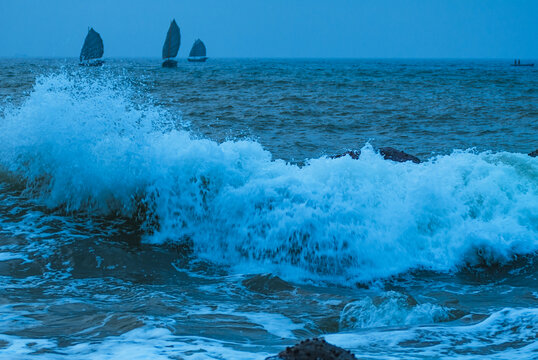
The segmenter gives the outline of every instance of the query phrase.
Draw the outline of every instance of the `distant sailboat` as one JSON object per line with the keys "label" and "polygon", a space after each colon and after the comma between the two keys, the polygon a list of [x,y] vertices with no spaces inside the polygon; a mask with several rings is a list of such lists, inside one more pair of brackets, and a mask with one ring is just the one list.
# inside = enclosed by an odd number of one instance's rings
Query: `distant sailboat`
{"label": "distant sailboat", "polygon": [[177,67],[177,61],[171,58],[176,57],[180,46],[180,42],[181,38],[180,34],[180,30],[175,20],[175,18],[170,25],[167,34],[163,47],[162,52],[162,58],[166,60],[162,63],[162,67]]}
{"label": "distant sailboat", "polygon": [[98,66],[103,65],[104,61],[100,59],[104,53],[104,48],[102,39],[99,33],[98,33],[92,28],[90,28],[84,42],[80,55],[80,65],[85,66]]}
{"label": "distant sailboat", "polygon": [[516,59],[512,65],[512,66],[516,66],[533,67],[534,65],[534,63],[525,63],[521,64],[521,61]]}
{"label": "distant sailboat", "polygon": [[188,61],[193,62],[205,62],[207,59],[206,52],[206,48],[203,42],[199,39],[197,39],[194,43],[189,54]]}

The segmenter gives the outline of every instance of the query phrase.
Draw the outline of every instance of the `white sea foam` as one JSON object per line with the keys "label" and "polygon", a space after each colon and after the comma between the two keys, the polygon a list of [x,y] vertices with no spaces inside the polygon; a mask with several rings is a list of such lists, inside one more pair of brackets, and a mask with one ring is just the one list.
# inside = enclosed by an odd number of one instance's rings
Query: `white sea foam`
{"label": "white sea foam", "polygon": [[360,300],[349,303],[343,308],[340,318],[340,330],[347,331],[345,330],[390,326],[397,326],[433,323],[449,319],[450,317],[449,309],[443,307],[438,305],[427,303],[417,304],[413,298],[393,291],[390,291],[374,298],[366,297]]}
{"label": "white sea foam", "polygon": [[[538,309],[520,309],[506,308],[493,313],[483,321],[472,325],[438,324],[434,326],[417,326],[386,329],[370,329],[369,331],[347,332],[325,335],[326,341],[350,350],[359,356],[371,359],[422,359],[426,358],[447,359],[480,359],[485,357],[493,359],[533,359],[538,349],[536,339],[538,316]],[[45,358],[50,360],[71,358],[82,359],[168,359],[180,357],[184,359],[264,359],[271,354],[276,354],[283,345],[269,348],[263,346],[245,345],[196,336],[175,336],[168,329],[146,325],[117,336],[110,336],[102,339],[60,346],[55,340],[32,338],[26,338],[0,334],[0,359],[22,359]]]}
{"label": "white sea foam", "polygon": [[433,158],[420,165],[386,161],[368,145],[363,148],[361,158],[312,159],[303,168],[275,159],[256,141],[228,141],[221,143],[193,137],[191,133],[173,128],[170,117],[157,106],[134,104],[131,92],[111,82],[84,79],[63,74],[40,78],[24,104],[16,109],[6,109],[0,121],[0,166],[26,183],[27,193],[42,204],[67,211],[143,216],[147,242],[157,243],[190,239],[198,256],[249,272],[272,272],[288,279],[301,280],[310,279],[351,283],[385,277],[419,268],[448,272],[468,263],[507,261],[516,254],[529,254],[538,250],[538,160],[523,154],[456,151],[450,155]]}
{"label": "white sea foam", "polygon": [[281,338],[290,339],[296,338],[292,331],[304,328],[304,324],[295,323],[290,319],[282,314],[262,312],[246,312],[238,310],[232,307],[224,307],[220,306],[216,308],[205,307],[192,310],[189,311],[189,315],[208,315],[217,316],[222,315],[242,318],[246,318],[248,321],[257,326],[261,326],[264,330],[273,335]]}
{"label": "white sea foam", "polygon": [[[262,352],[248,351],[249,346],[244,346],[201,337],[181,337],[172,335],[169,330],[163,328],[143,327],[129,331],[119,336],[105,338],[98,342],[86,342],[59,348],[56,342],[48,340],[24,338],[5,335],[0,335],[0,341],[7,343],[0,351],[0,360],[44,358],[49,360],[62,359],[101,360],[119,360],[124,359],[135,360],[160,359],[164,360],[180,358],[187,360],[226,359],[250,360],[265,359],[269,354]],[[244,349],[240,350],[234,349],[234,345]]]}
{"label": "white sea foam", "polygon": [[6,261],[15,259],[19,259],[23,260],[28,261],[28,258],[23,254],[14,253],[8,252],[0,252],[0,261]]}
{"label": "white sea foam", "polygon": [[535,358],[538,350],[538,343],[535,338],[538,331],[538,309],[530,308],[519,309],[507,308],[493,313],[483,321],[477,324],[456,326],[452,324],[432,326],[421,326],[392,330],[384,330],[355,333],[345,333],[333,334],[325,336],[326,340],[336,345],[346,347],[369,358],[388,359],[422,359],[426,358],[447,359],[530,359]]}

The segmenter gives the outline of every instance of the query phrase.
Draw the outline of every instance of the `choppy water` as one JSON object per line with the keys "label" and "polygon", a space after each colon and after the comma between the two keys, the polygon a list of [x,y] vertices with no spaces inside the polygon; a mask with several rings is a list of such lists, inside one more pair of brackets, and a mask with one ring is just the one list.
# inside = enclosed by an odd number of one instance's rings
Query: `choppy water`
{"label": "choppy water", "polygon": [[[179,69],[161,69],[157,60],[111,60],[101,69],[78,68],[74,60],[0,60],[0,358],[89,359],[262,359],[301,339],[320,335],[366,359],[483,358],[529,358],[538,357],[538,159],[525,155],[538,147],[538,70],[533,68],[514,68],[501,61],[343,61],[211,60],[205,64],[180,64]],[[374,148],[392,145],[427,160],[420,165],[384,161]],[[361,159],[328,157],[348,149],[362,149]]]}

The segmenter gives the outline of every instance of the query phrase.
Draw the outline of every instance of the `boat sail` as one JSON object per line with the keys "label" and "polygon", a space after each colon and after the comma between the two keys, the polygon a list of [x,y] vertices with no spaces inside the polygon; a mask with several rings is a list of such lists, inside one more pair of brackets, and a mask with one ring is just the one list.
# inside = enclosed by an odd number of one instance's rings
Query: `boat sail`
{"label": "boat sail", "polygon": [[180,46],[180,42],[181,38],[180,34],[180,30],[174,18],[171,23],[169,28],[167,34],[165,41],[163,45],[162,54],[162,58],[166,59],[161,66],[166,67],[177,67],[177,61],[171,58],[176,57]]}
{"label": "boat sail", "polygon": [[197,39],[194,43],[189,54],[188,61],[195,62],[205,62],[207,59],[206,52],[206,48],[203,42],[199,39]]}
{"label": "boat sail", "polygon": [[104,50],[103,41],[99,33],[92,28],[90,28],[84,42],[80,55],[80,65],[87,66],[98,66],[103,65],[104,61],[100,59],[104,54]]}

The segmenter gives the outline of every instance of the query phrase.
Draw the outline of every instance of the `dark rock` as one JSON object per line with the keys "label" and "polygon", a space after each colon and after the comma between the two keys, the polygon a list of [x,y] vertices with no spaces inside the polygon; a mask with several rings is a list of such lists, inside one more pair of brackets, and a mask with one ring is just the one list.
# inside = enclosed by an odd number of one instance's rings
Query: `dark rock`
{"label": "dark rock", "polygon": [[360,150],[351,150],[344,152],[344,153],[332,156],[330,157],[333,158],[338,158],[343,157],[349,155],[351,158],[356,160],[359,159],[361,153]]}
{"label": "dark rock", "polygon": [[[420,159],[414,156],[398,150],[391,147],[384,147],[379,149],[380,154],[383,155],[384,159],[398,162],[402,162],[411,161],[415,163],[421,163]],[[350,156],[351,158],[356,160],[359,159],[361,153],[360,150],[349,150],[341,154],[331,156],[331,158],[340,158],[346,156]],[[532,156],[534,153],[528,154]]]}
{"label": "dark rock", "polygon": [[276,276],[267,274],[263,275],[256,275],[250,278],[246,279],[242,281],[243,286],[249,290],[253,292],[257,292],[262,294],[269,295],[286,291],[291,292],[296,289],[290,284]]}
{"label": "dark rock", "polygon": [[414,156],[398,150],[391,147],[384,147],[379,149],[380,154],[383,155],[384,159],[393,161],[400,162],[412,161],[414,163],[418,163],[417,164],[421,162],[418,158]]}
{"label": "dark rock", "polygon": [[287,348],[276,356],[269,357],[265,360],[357,360],[355,356],[350,352],[339,347],[332,345],[321,339],[314,338],[302,341],[294,346]]}
{"label": "dark rock", "polygon": [[538,149],[528,154],[529,156],[534,157],[538,157]]}

